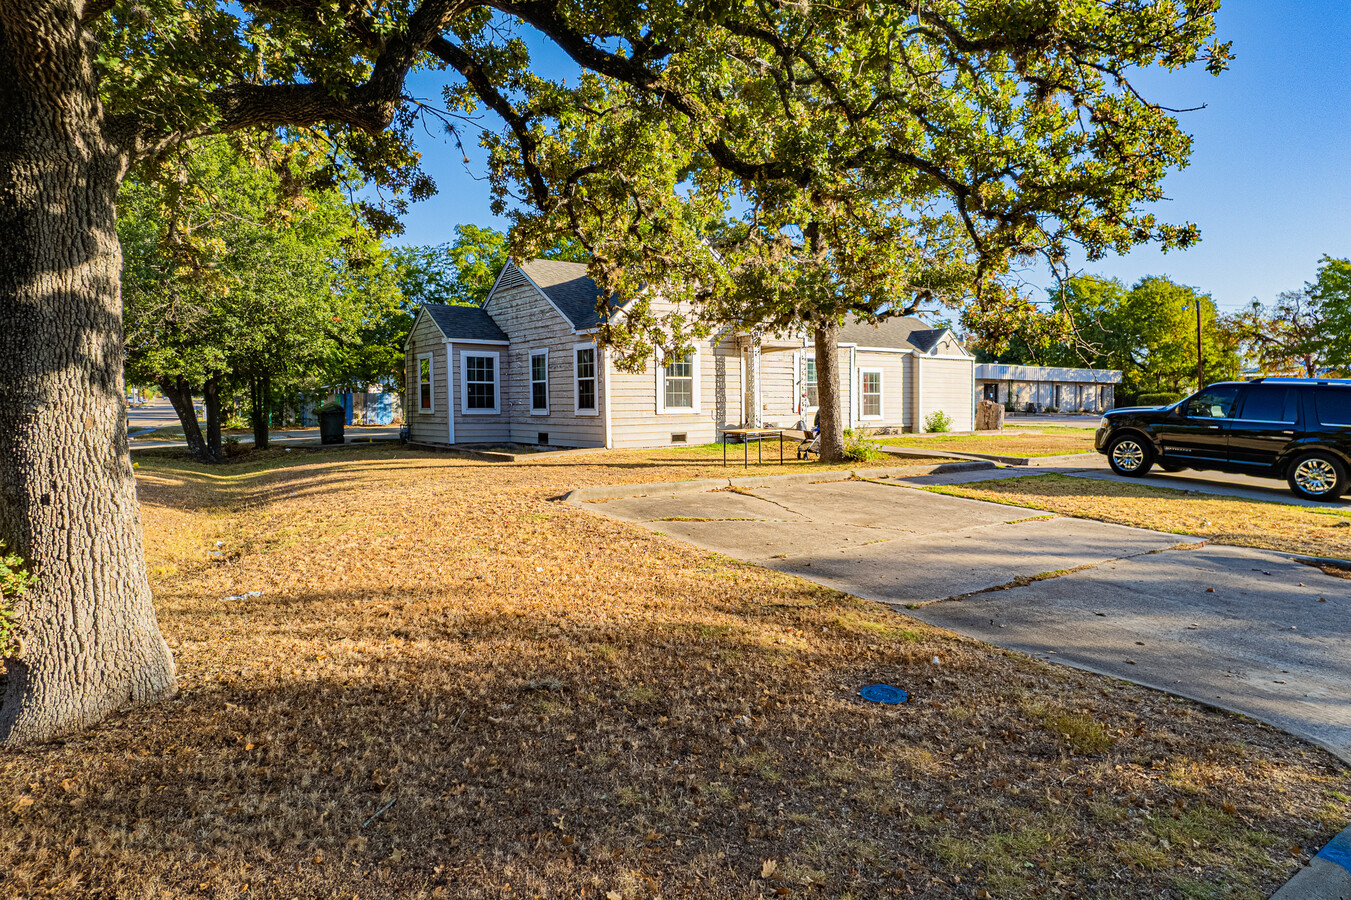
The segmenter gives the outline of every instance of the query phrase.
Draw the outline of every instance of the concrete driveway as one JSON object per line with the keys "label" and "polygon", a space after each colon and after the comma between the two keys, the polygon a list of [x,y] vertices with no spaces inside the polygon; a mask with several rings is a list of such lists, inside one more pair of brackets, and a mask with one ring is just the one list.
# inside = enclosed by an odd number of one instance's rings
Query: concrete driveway
{"label": "concrete driveway", "polygon": [[1351,581],[1334,578],[1276,553],[1205,545],[1195,539],[930,493],[901,483],[825,480],[814,483],[791,476],[729,489],[727,481],[633,487],[631,493],[574,491],[568,501],[725,554],[800,576],[849,593],[890,604],[907,615],[1043,658],[1115,676],[1248,714],[1318,743],[1351,763]]}

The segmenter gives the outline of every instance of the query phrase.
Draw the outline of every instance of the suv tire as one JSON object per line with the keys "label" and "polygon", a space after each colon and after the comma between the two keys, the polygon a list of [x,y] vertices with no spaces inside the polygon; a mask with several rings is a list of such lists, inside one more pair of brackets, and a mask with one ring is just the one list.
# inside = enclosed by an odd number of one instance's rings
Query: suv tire
{"label": "suv tire", "polygon": [[1154,452],[1148,441],[1136,434],[1128,434],[1113,440],[1108,449],[1107,455],[1110,467],[1117,474],[1130,477],[1142,477],[1148,473],[1153,464]]}
{"label": "suv tire", "polygon": [[1297,497],[1318,501],[1336,501],[1348,489],[1348,477],[1346,468],[1338,458],[1327,453],[1318,452],[1304,455],[1292,462],[1288,470],[1287,479],[1291,490]]}

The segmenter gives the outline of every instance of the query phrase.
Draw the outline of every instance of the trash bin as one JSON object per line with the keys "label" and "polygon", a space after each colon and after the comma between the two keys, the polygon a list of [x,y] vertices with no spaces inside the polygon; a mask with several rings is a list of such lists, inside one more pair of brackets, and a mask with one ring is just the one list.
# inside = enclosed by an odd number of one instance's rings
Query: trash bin
{"label": "trash bin", "polygon": [[346,413],[344,406],[335,401],[326,404],[317,411],[320,425],[321,444],[341,444],[345,441],[344,432]]}

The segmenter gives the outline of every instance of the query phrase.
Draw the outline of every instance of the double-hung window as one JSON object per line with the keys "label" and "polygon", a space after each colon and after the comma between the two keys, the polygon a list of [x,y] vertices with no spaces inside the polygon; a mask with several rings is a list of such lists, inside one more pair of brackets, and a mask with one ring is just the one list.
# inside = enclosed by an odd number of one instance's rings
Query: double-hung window
{"label": "double-hung window", "polygon": [[433,373],[433,362],[431,353],[417,356],[419,393],[419,413],[434,413]]}
{"label": "double-hung window", "polygon": [[531,351],[530,356],[530,370],[531,414],[547,415],[549,411],[548,354],[548,349]]}
{"label": "double-hung window", "polygon": [[882,419],[882,372],[878,370],[861,370],[860,375],[860,417],[867,419]]}
{"label": "double-hung window", "polygon": [[463,414],[494,414],[499,411],[498,400],[498,353],[461,351],[461,369],[463,377]]}
{"label": "double-hung window", "polygon": [[663,368],[664,410],[694,410],[694,378],[692,353],[676,359],[671,359]]}
{"label": "double-hung window", "polygon": [[805,362],[805,403],[807,408],[818,408],[819,401],[816,360],[808,358]]}
{"label": "double-hung window", "polygon": [[575,345],[574,350],[574,377],[575,413],[580,414],[597,414],[597,384],[596,349],[594,345]]}

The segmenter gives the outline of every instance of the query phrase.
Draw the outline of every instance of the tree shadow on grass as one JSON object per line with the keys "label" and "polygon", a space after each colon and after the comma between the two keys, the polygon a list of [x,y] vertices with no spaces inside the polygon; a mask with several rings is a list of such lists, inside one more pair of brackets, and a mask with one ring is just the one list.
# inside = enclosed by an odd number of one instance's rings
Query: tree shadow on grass
{"label": "tree shadow on grass", "polygon": [[[1092,676],[1059,673],[929,631],[888,635],[863,604],[822,594],[800,607],[763,609],[732,623],[673,613],[639,625],[571,620],[566,610],[436,617],[434,608],[396,609],[394,621],[376,612],[338,629],[324,619],[362,598],[328,594],[250,601],[253,611],[293,622],[235,638],[231,652],[204,642],[183,654],[183,692],[174,701],[132,711],[63,743],[0,753],[0,782],[12,801],[0,816],[0,885],[27,896],[63,884],[96,895],[456,897],[549,896],[740,896],[818,890],[823,896],[892,897],[914,888],[926,897],[967,897],[966,888],[997,876],[1010,898],[1043,894],[1057,871],[1076,896],[1161,896],[1174,863],[1210,879],[1271,890],[1299,861],[1274,865],[1241,855],[1241,847],[1317,845],[1330,829],[1307,819],[1328,785],[1347,786],[1324,757],[1271,730],[1126,686],[1106,705]],[[1124,808],[1150,809],[1173,830],[1175,810],[1205,812],[1205,848],[1182,842],[1160,868],[1121,866],[1120,843],[1155,827]],[[1068,716],[1088,719],[1109,738],[1106,751],[1073,753],[1061,732]],[[863,704],[854,691],[874,679],[906,685],[913,701],[900,708]],[[1016,836],[1017,861],[992,854],[1008,834]]]}

